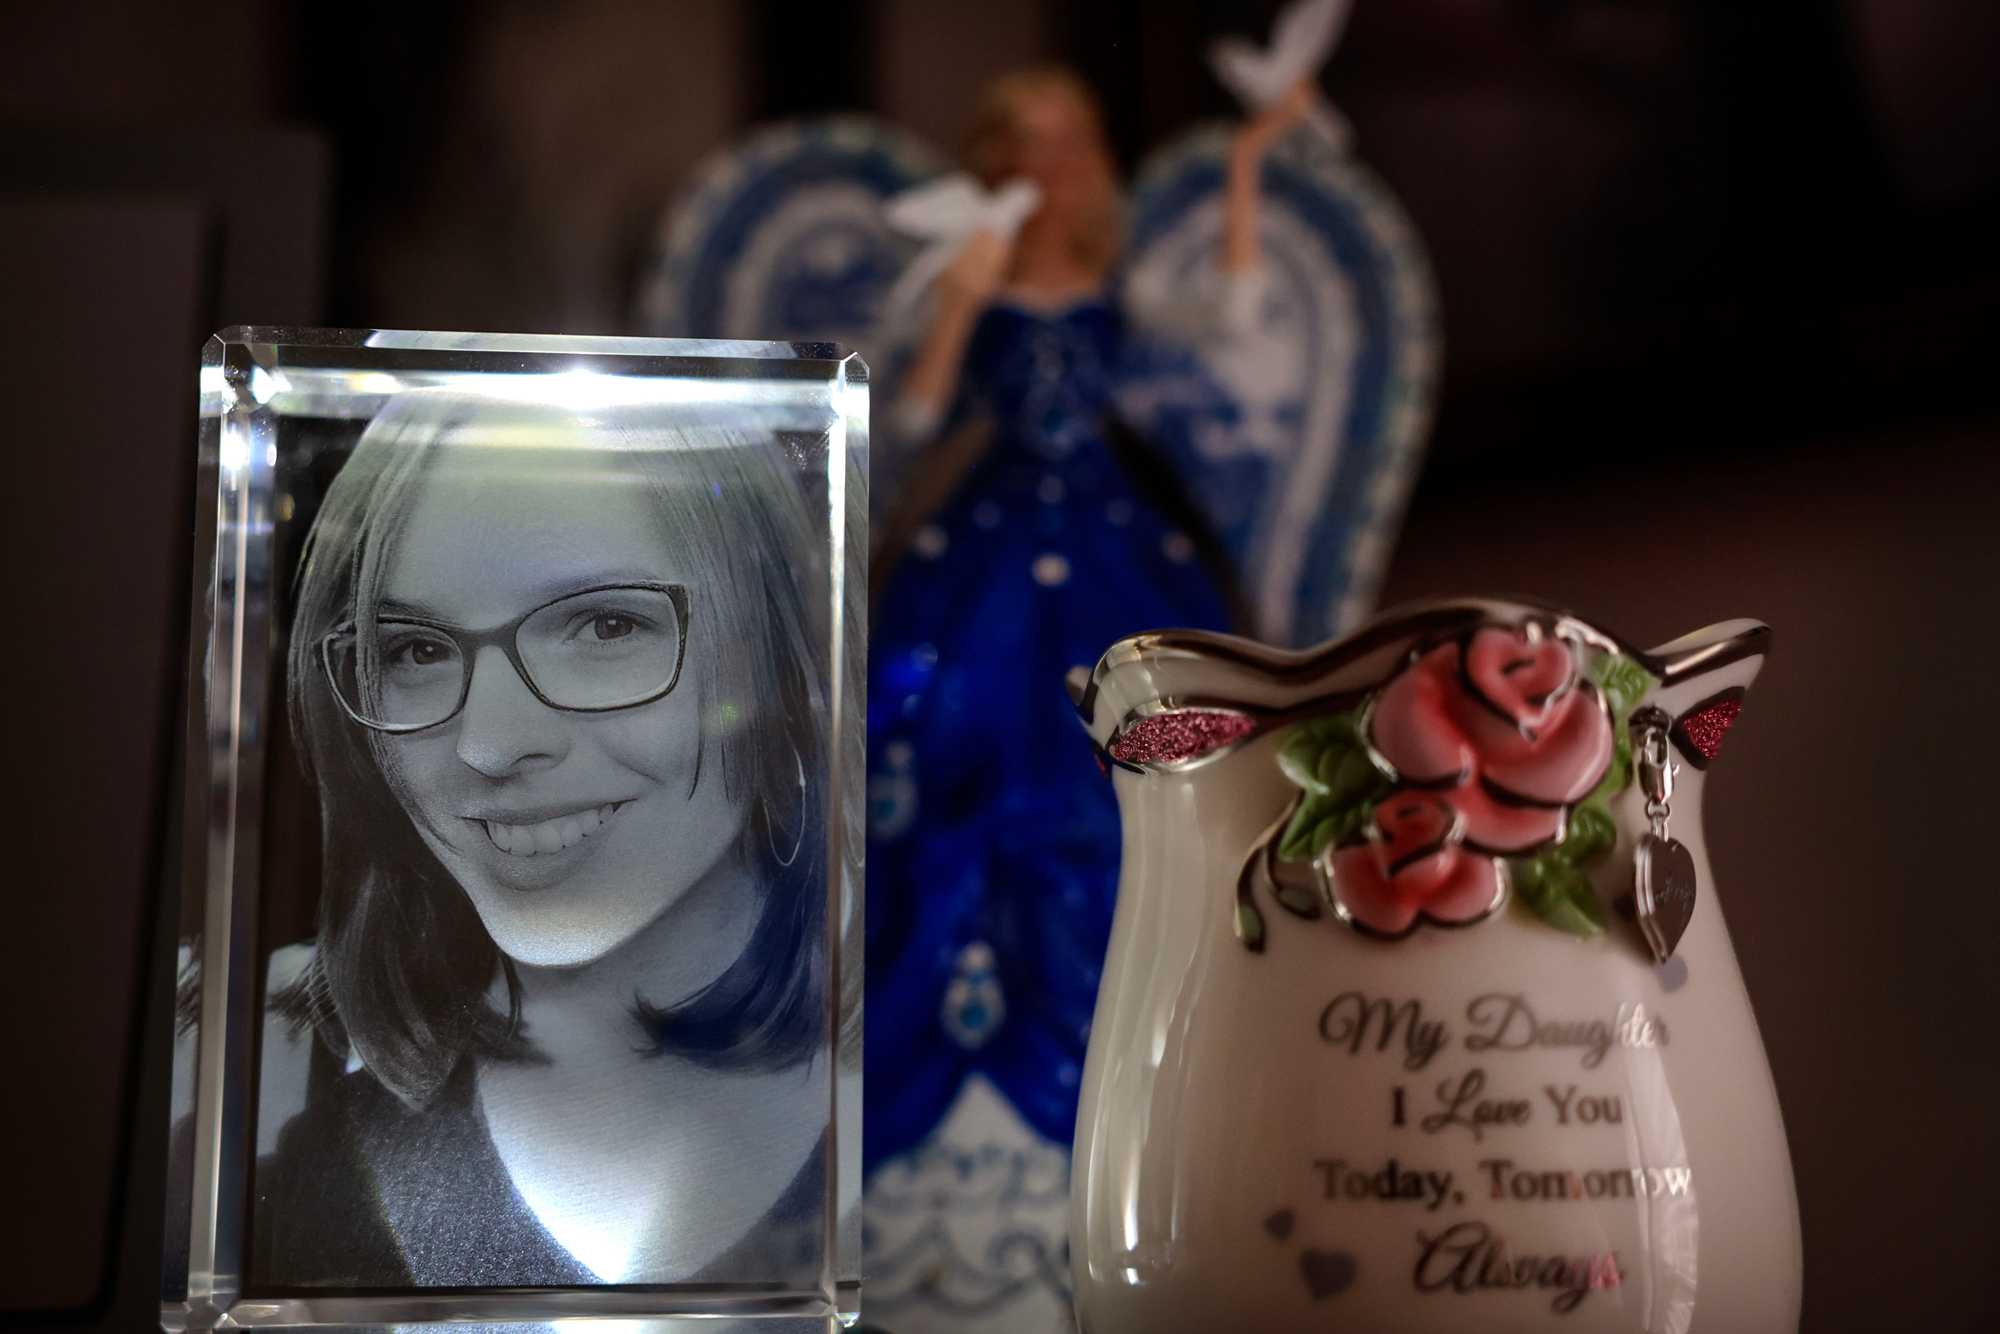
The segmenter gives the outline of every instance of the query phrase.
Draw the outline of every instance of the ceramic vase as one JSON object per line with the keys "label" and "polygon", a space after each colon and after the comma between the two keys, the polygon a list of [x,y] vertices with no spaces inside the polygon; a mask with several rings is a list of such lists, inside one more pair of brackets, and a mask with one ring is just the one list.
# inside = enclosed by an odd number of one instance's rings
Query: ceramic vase
{"label": "ceramic vase", "polygon": [[1726,928],[1699,821],[1704,780],[1767,649],[1766,627],[1736,620],[1645,651],[1574,615],[1533,604],[1468,599],[1408,608],[1306,653],[1189,631],[1122,640],[1071,692],[1115,785],[1125,832],[1118,908],[1086,1063],[1074,1159],[1071,1233],[1077,1312],[1084,1334],[1192,1334],[1196,1331],[1530,1331],[1764,1334],[1797,1329],[1802,1258],[1792,1175],[1774,1088]]}

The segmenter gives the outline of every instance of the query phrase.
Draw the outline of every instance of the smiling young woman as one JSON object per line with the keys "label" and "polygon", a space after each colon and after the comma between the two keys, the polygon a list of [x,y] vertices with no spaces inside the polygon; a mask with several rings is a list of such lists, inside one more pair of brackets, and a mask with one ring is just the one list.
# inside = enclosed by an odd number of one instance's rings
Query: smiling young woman
{"label": "smiling young woman", "polygon": [[324,862],[316,939],[280,952],[269,968],[274,1032],[262,1063],[251,1270],[261,1282],[282,1287],[683,1282],[771,1277],[779,1237],[823,1218],[828,1018],[826,822],[818,787],[828,726],[825,598],[790,554],[816,549],[802,488],[770,440],[649,426],[619,410],[574,412],[429,390],[404,393],[377,415],[328,491],[299,568],[288,668],[290,715],[321,803]]}

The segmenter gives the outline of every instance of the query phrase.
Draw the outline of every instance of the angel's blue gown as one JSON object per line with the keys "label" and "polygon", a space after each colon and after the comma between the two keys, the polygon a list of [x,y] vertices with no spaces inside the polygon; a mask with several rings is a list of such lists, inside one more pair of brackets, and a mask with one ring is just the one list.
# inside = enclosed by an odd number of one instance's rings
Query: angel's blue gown
{"label": "angel's blue gown", "polygon": [[865,1153],[868,1169],[914,1148],[938,1125],[971,1073],[983,1073],[1036,1133],[1066,1150],[1073,1131],[1087,1033],[1111,921],[1121,840],[1114,796],[1066,697],[1064,675],[1128,634],[1171,626],[1224,627],[1226,602],[1187,537],[1140,499],[1112,456],[1105,425],[1128,345],[1119,310],[1099,300],[1045,313],[1001,303],[987,310],[970,341],[961,383],[994,430],[991,446],[946,508],[919,534],[883,589],[874,613],[869,687],[870,827],[868,854]]}

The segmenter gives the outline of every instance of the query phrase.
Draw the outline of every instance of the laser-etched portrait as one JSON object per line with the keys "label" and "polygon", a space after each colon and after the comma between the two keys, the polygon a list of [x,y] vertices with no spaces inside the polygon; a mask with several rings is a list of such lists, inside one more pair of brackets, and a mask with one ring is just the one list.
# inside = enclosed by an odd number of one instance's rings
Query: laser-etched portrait
{"label": "laser-etched portrait", "polygon": [[[685,1284],[811,1288],[826,1271],[835,1192],[834,1104],[859,1081],[831,941],[844,930],[835,803],[825,779],[855,700],[834,698],[840,587],[828,578],[826,498],[802,483],[796,453],[767,431],[677,424],[657,403],[561,404],[431,386],[392,395],[346,442],[321,451],[274,503],[298,533],[276,547],[283,592],[270,670],[267,838],[298,843],[263,850],[251,1111],[255,1145],[244,1157],[241,1290],[264,1295]],[[183,955],[183,1006],[200,1009],[204,958],[197,935]]]}

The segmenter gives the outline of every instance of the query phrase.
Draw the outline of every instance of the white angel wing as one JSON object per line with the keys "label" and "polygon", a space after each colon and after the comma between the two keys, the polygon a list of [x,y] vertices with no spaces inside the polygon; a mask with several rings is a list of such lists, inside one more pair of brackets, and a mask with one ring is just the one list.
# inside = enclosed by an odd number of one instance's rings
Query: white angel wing
{"label": "white angel wing", "polygon": [[1122,290],[1140,338],[1120,394],[1121,413],[1176,469],[1236,566],[1262,636],[1280,642],[1311,643],[1353,627],[1370,607],[1422,449],[1434,388],[1438,348],[1435,303],[1419,238],[1380,182],[1358,162],[1332,153],[1317,135],[1292,136],[1274,147],[1261,174],[1259,221],[1262,278],[1243,317],[1192,331],[1145,315],[1160,293],[1200,295],[1213,278],[1224,226],[1223,188],[1231,134],[1219,127],[1199,131],[1156,152],[1142,168],[1131,202],[1131,235]]}
{"label": "white angel wing", "polygon": [[[871,396],[877,404],[891,403],[914,331],[885,319],[887,296],[922,246],[890,226],[883,214],[886,202],[947,171],[947,159],[908,133],[864,117],[837,117],[770,126],[726,147],[698,169],[688,191],[660,222],[656,259],[640,293],[641,330],[648,335],[836,343],[861,352],[868,364]],[[894,464],[877,435],[871,504],[892,504]]]}

